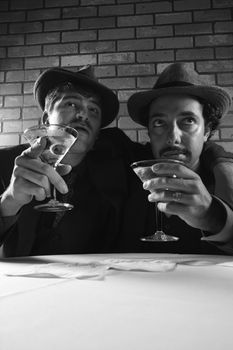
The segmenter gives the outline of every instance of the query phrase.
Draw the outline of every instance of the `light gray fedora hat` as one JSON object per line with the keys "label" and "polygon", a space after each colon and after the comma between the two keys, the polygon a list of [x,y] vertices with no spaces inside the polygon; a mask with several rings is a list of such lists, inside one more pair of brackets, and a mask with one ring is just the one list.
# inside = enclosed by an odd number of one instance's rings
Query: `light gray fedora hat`
{"label": "light gray fedora hat", "polygon": [[226,114],[231,104],[231,97],[227,90],[217,86],[208,84],[204,78],[193,69],[183,63],[175,63],[168,66],[161,74],[151,90],[135,93],[129,98],[127,106],[130,117],[136,122],[144,126],[147,126],[148,120],[148,108],[151,102],[160,96],[174,94],[182,94],[195,97],[199,100],[205,101],[217,108],[220,112],[221,117]]}

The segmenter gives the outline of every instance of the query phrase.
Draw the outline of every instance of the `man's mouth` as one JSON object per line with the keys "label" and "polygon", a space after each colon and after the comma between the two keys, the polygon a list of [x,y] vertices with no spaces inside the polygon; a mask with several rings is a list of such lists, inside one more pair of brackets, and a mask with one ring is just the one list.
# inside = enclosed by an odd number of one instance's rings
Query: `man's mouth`
{"label": "man's mouth", "polygon": [[161,158],[165,158],[178,159],[182,160],[186,159],[188,155],[187,156],[187,151],[180,149],[168,149],[162,152],[161,153]]}
{"label": "man's mouth", "polygon": [[90,132],[90,128],[88,126],[84,125],[77,124],[75,125],[70,125],[79,132],[81,133],[85,133],[89,134]]}

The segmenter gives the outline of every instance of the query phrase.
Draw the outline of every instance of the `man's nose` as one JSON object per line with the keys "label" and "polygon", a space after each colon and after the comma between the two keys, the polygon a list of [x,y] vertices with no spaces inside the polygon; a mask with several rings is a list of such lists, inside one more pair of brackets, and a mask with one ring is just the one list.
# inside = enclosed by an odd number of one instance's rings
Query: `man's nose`
{"label": "man's nose", "polygon": [[88,115],[87,111],[83,109],[80,109],[76,111],[76,116],[75,116],[78,121],[87,121],[88,119]]}
{"label": "man's nose", "polygon": [[167,144],[171,145],[174,144],[179,144],[181,141],[181,131],[177,125],[178,124],[175,124],[171,126],[168,131],[167,140]]}

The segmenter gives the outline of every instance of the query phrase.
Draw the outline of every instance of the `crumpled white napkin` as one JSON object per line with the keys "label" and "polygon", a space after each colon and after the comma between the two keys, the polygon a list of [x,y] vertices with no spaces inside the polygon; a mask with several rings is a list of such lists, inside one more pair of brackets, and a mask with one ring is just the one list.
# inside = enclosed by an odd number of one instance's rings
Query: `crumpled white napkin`
{"label": "crumpled white napkin", "polygon": [[0,264],[0,274],[8,276],[40,277],[49,278],[90,278],[101,277],[105,275],[106,271],[106,266],[94,263],[83,264],[77,263],[67,263],[61,262],[59,263],[55,263],[33,264],[23,264],[21,265],[18,263],[15,265],[11,263],[6,266],[4,263],[4,265]]}
{"label": "crumpled white napkin", "polygon": [[133,271],[156,272],[165,272],[174,270],[176,266],[176,263],[168,260],[143,259],[108,259],[104,262],[108,264],[110,269],[122,270]]}
{"label": "crumpled white napkin", "polygon": [[223,262],[218,264],[218,265],[226,267],[231,267],[232,269],[233,265],[233,261],[227,261]]}
{"label": "crumpled white napkin", "polygon": [[99,279],[103,279],[106,275],[109,269],[129,271],[160,272],[165,272],[174,270],[177,263],[166,260],[142,259],[106,259],[100,262],[82,263],[69,263],[61,262],[57,263],[31,264],[9,263],[5,262],[0,264],[0,275],[13,276],[53,278],[65,278],[88,279],[92,278]]}

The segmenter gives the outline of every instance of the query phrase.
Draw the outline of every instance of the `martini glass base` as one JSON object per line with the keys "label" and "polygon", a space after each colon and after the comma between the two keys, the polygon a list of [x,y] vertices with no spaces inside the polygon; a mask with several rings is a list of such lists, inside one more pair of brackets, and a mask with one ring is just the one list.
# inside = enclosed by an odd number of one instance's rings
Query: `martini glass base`
{"label": "martini glass base", "polygon": [[60,212],[72,210],[74,206],[68,203],[63,203],[56,200],[51,200],[51,201],[45,204],[40,204],[35,206],[34,209],[39,210],[37,211],[48,212]]}
{"label": "martini glass base", "polygon": [[176,241],[180,239],[177,237],[165,234],[163,231],[158,231],[154,234],[149,236],[143,237],[140,239],[141,241],[152,242],[167,242]]}

